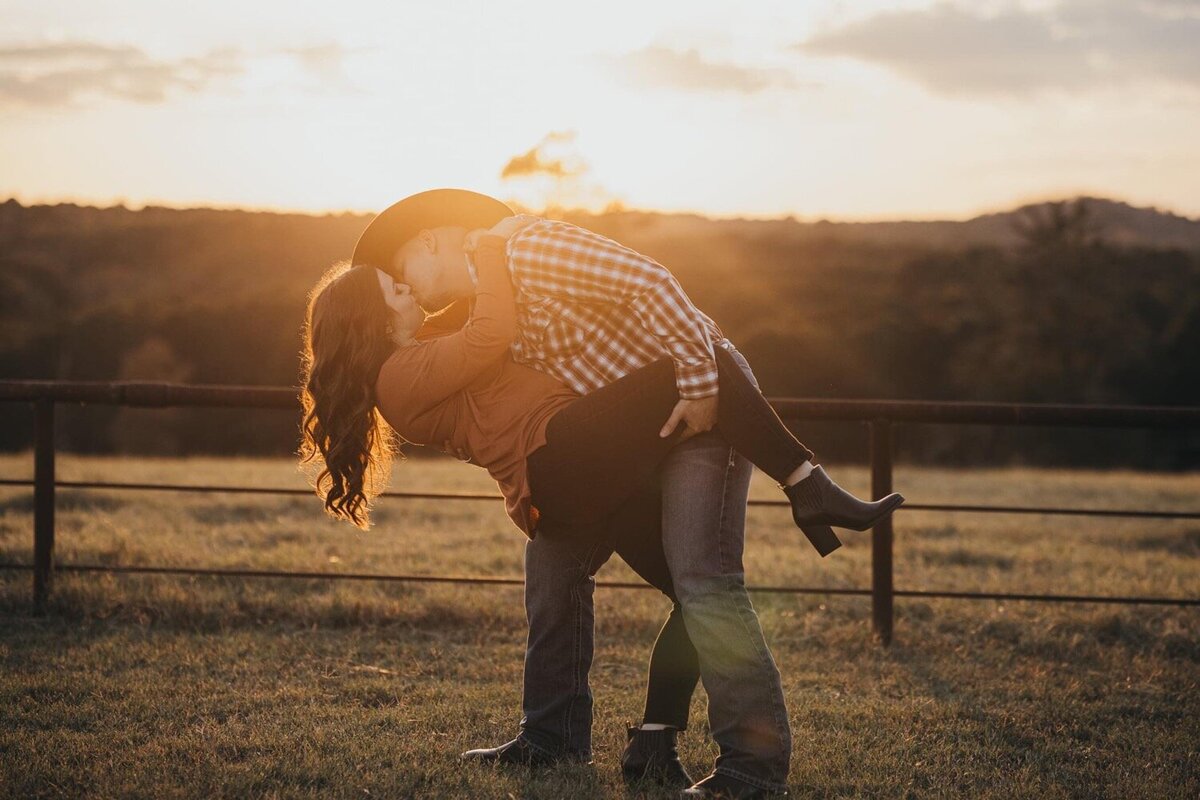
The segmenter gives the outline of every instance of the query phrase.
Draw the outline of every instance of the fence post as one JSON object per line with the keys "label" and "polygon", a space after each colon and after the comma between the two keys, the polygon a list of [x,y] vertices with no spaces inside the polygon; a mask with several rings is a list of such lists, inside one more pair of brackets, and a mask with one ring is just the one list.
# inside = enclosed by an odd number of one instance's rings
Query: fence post
{"label": "fence post", "polygon": [[46,398],[35,401],[34,550],[33,591],[34,614],[44,614],[49,589],[53,564],[55,494],[54,401]]}
{"label": "fence post", "polygon": [[[892,515],[889,514],[872,528],[872,595],[873,629],[884,647],[891,644],[893,633],[894,612],[893,559],[893,538]],[[871,441],[871,483],[872,499],[879,499],[892,492],[892,426],[889,420],[880,418],[870,421]]]}

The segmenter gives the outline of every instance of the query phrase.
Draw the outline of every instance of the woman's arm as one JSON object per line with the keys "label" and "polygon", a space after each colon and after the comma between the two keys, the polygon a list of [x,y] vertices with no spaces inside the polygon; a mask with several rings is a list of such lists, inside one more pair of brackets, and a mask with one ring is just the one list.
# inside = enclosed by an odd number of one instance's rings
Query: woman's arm
{"label": "woman's arm", "polygon": [[402,349],[399,354],[404,363],[397,369],[390,370],[384,379],[404,384],[393,388],[401,392],[415,414],[426,410],[466,387],[487,367],[506,355],[516,332],[515,310],[511,283],[505,259],[506,238],[498,235],[486,233],[479,237],[475,250],[475,263],[478,280],[473,314],[464,327],[455,333]]}
{"label": "woman's arm", "polygon": [[469,355],[483,359],[486,364],[506,353],[516,334],[516,316],[512,285],[505,259],[506,238],[486,232],[479,238],[474,250],[474,261],[478,278],[473,315],[461,332],[464,337],[463,347]]}
{"label": "woman's arm", "polygon": [[[416,338],[422,340],[440,337],[461,329],[470,315],[470,306],[473,298],[462,298],[436,314],[427,318],[425,324],[418,332]],[[468,232],[464,239],[463,247],[466,252],[473,253],[480,237],[489,233],[498,235],[507,240],[533,223],[539,222],[542,218],[525,214],[518,214],[504,219],[494,225],[490,230],[478,229]]]}

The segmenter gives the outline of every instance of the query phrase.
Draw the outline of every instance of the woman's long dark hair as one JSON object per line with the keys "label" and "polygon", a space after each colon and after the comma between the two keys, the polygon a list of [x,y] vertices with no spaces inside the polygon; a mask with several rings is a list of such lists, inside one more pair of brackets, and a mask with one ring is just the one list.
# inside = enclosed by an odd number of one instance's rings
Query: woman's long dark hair
{"label": "woman's long dark hair", "polygon": [[338,263],[325,272],[309,294],[301,354],[300,399],[302,407],[301,438],[299,449],[300,467],[324,503],[325,512],[335,518],[348,520],[363,531],[370,527],[369,514],[372,501],[386,486],[393,458],[398,452],[395,435],[376,407],[374,385],[380,367],[396,347],[390,336],[390,316],[373,267]]}

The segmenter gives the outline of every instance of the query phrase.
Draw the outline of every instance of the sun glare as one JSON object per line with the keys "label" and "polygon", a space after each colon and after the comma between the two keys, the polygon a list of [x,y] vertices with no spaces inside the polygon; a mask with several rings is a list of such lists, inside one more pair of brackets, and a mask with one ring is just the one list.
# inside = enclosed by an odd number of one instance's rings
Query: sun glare
{"label": "sun glare", "polygon": [[[461,186],[516,199],[528,206],[629,207],[730,215],[852,219],[953,218],[1012,205],[1027,196],[1083,192],[1200,213],[1192,179],[1200,162],[1189,133],[1200,125],[1194,84],[1148,66],[1125,82],[1020,71],[1004,53],[1005,34],[981,12],[939,12],[903,4],[794,4],[769,3],[736,9],[720,3],[696,3],[684,21],[671,8],[621,2],[581,24],[550,4],[536,4],[518,14],[499,6],[459,7],[356,4],[316,25],[285,14],[282,3],[259,3],[232,32],[221,2],[177,18],[155,11],[138,28],[118,31],[87,8],[51,41],[40,34],[53,20],[30,6],[14,23],[28,27],[4,52],[5,122],[0,131],[0,193],[30,202],[67,199],[77,202],[233,206],[315,211],[372,210],[425,187]],[[981,57],[1013,64],[1012,74],[961,61],[956,71],[932,72],[888,26],[901,23],[929,38],[926,59],[948,58],[933,20],[979,42]],[[1110,62],[1133,48],[1081,16]],[[1038,30],[1056,25],[1052,11],[1024,10],[1019,19]],[[1130,22],[1151,31],[1156,11],[1145,10]],[[1027,56],[1054,64],[1055,50]]]}

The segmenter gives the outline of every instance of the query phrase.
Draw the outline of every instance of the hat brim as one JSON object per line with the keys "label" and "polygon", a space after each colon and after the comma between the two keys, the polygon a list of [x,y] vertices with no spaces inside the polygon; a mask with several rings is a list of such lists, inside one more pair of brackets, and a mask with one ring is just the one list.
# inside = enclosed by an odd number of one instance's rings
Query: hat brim
{"label": "hat brim", "polygon": [[468,229],[489,228],[502,219],[514,214],[513,210],[500,201],[486,195],[463,189],[443,188],[426,191],[409,196],[390,206],[376,216],[360,236],[353,253],[352,265],[366,264],[390,271],[395,252],[422,229],[444,226],[460,226]]}

